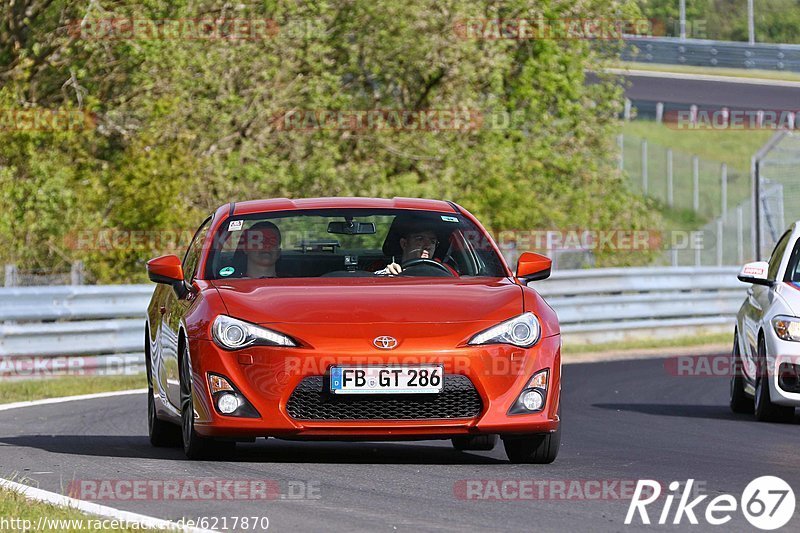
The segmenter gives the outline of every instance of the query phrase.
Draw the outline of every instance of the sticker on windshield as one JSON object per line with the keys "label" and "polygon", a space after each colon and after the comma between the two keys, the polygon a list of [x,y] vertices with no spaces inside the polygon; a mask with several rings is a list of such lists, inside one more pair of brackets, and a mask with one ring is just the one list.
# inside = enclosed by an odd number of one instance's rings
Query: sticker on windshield
{"label": "sticker on windshield", "polygon": [[457,217],[449,216],[442,215],[441,218],[443,221],[459,223],[459,219]]}
{"label": "sticker on windshield", "polygon": [[219,275],[225,277],[229,276],[234,273],[235,269],[232,267],[228,266],[223,268],[219,271]]}
{"label": "sticker on windshield", "polygon": [[233,231],[242,230],[243,220],[235,220],[230,222],[228,227],[228,231]]}

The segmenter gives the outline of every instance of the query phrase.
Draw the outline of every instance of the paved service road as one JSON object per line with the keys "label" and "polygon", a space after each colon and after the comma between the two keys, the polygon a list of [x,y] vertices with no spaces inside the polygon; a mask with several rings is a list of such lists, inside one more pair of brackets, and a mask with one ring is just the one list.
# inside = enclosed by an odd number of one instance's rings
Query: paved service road
{"label": "paved service road", "polygon": [[[693,80],[665,77],[656,77],[652,75],[636,75],[626,74],[625,79],[629,85],[625,90],[625,95],[629,100],[672,103],[677,104],[695,104],[702,108],[716,108],[724,106],[737,110],[759,109],[777,111],[783,110],[792,111],[800,111],[800,86],[780,86],[777,81],[770,85],[751,83],[734,83],[719,81]],[[708,74],[714,74],[711,69]]]}
{"label": "paved service road", "polygon": [[[456,452],[448,442],[382,443],[292,442],[272,440],[240,445],[232,462],[188,462],[179,450],[150,448],[146,435],[146,398],[143,394],[0,411],[0,474],[24,476],[48,491],[65,492],[70,480],[196,480],[201,478],[272,480],[284,495],[310,490],[315,499],[256,501],[103,501],[98,503],[172,520],[201,516],[268,516],[271,531],[533,531],[598,531],[675,530],[674,526],[623,525],[629,501],[618,499],[613,483],[605,500],[563,499],[496,501],[464,500],[466,480],[551,480],[549,487],[576,480],[586,488],[591,481],[608,482],[649,478],[667,483],[694,478],[711,498],[723,492],[739,496],[750,480],[763,475],[777,475],[789,482],[800,497],[800,463],[797,459],[800,430],[797,423],[786,425],[757,423],[749,417],[732,415],[727,406],[727,377],[678,377],[665,370],[665,360],[652,359],[564,366],[563,379],[563,433],[561,453],[554,464],[543,466],[509,465],[500,445],[492,452]],[[738,510],[724,531],[754,530]],[[649,515],[656,521],[663,506],[663,497]],[[788,527],[796,531],[800,520],[796,515]],[[691,529],[684,517],[680,530]],[[702,522],[694,531],[712,528]],[[699,506],[700,521],[706,505]]]}

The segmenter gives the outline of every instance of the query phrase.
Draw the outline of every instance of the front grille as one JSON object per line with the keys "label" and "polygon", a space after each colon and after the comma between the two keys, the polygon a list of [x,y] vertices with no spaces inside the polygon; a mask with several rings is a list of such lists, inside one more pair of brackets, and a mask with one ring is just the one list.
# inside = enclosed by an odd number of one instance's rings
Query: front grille
{"label": "front grille", "polygon": [[473,384],[466,376],[454,374],[445,374],[443,391],[437,394],[365,395],[335,395],[323,389],[323,376],[312,376],[304,378],[292,393],[287,405],[287,412],[293,418],[299,420],[411,420],[434,419],[456,419],[473,418],[479,415],[483,407],[481,399]]}

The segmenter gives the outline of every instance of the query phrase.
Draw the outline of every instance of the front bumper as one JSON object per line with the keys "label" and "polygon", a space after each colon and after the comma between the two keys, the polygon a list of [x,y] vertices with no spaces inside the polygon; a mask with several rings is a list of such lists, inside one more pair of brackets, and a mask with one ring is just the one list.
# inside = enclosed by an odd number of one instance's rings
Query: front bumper
{"label": "front bumper", "polygon": [[770,400],[777,405],[800,407],[800,393],[796,392],[792,392],[781,387],[781,365],[800,365],[800,342],[786,341],[779,338],[770,328],[769,335],[766,335],[769,371]]}
{"label": "front bumper", "polygon": [[[533,348],[522,349],[507,345],[469,346],[423,354],[412,348],[378,353],[373,349],[339,351],[345,354],[333,356],[312,348],[293,348],[253,347],[231,352],[221,350],[210,340],[192,340],[189,345],[194,382],[195,430],[205,436],[244,438],[271,436],[285,438],[354,440],[402,440],[451,437],[460,435],[545,433],[557,431],[559,424],[560,378],[560,335],[542,338]],[[289,415],[287,405],[293,392],[305,378],[324,375],[331,365],[409,365],[441,362],[446,374],[466,376],[480,396],[481,409],[477,416],[469,418],[445,418],[401,420],[298,420]],[[259,418],[221,416],[213,407],[206,376],[209,372],[222,375],[229,379],[259,413]],[[508,411],[533,375],[544,368],[550,368],[545,408],[539,413],[507,415]]]}

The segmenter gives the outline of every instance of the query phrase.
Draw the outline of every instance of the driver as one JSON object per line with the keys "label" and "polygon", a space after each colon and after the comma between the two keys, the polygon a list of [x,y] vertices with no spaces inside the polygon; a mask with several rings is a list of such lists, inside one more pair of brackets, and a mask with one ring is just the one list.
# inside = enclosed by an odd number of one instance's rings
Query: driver
{"label": "driver", "polygon": [[[407,230],[399,240],[399,245],[402,252],[399,265],[396,261],[394,257],[392,262],[383,269],[374,273],[380,275],[398,275],[402,273],[403,269],[402,265],[417,259],[425,259],[440,262],[434,258],[434,254],[439,242],[437,235],[434,231],[421,228]],[[455,270],[447,265],[442,265],[452,272],[454,276],[458,275]]]}

